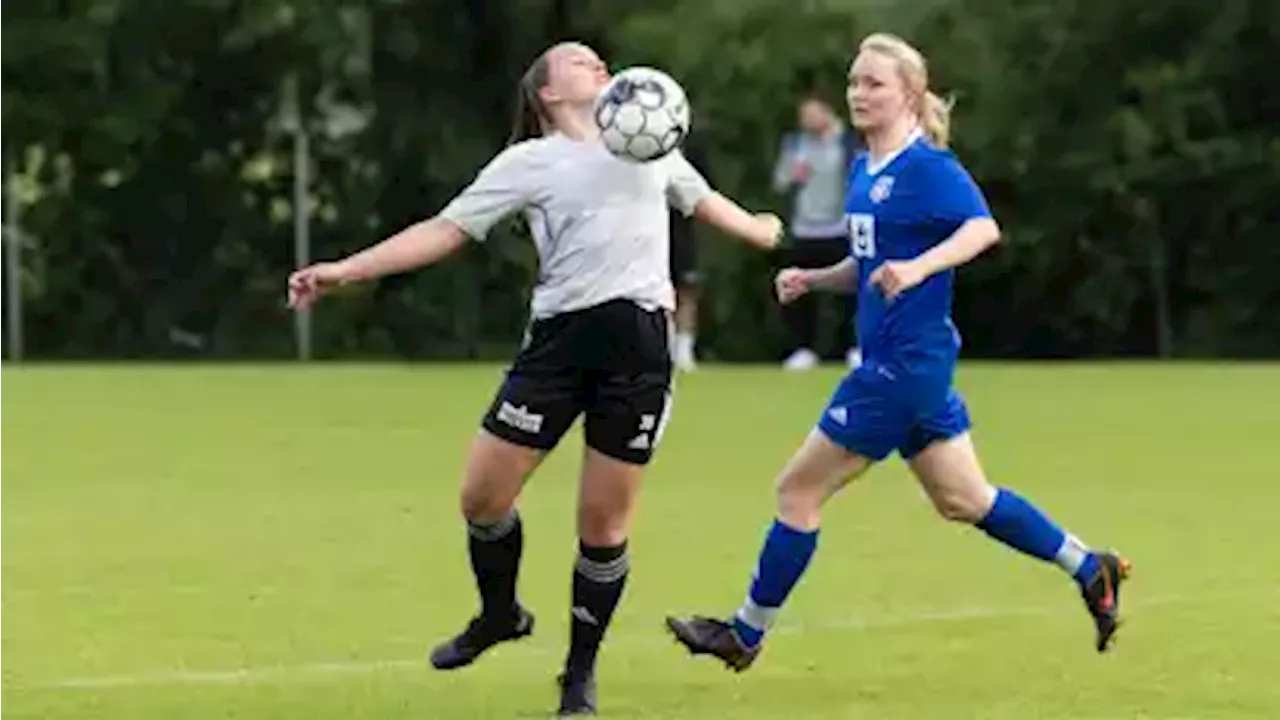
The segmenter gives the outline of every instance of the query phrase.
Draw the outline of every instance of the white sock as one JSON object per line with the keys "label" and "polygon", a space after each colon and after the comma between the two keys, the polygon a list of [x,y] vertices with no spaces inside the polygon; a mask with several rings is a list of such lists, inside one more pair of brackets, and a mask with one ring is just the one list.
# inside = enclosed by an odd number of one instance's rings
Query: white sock
{"label": "white sock", "polygon": [[686,332],[677,332],[675,340],[676,343],[675,352],[677,360],[682,362],[694,360],[695,337],[692,333]]}
{"label": "white sock", "polygon": [[780,608],[769,608],[758,605],[748,594],[742,605],[735,614],[736,618],[749,627],[763,634],[773,626],[780,612]]}
{"label": "white sock", "polygon": [[1078,538],[1068,533],[1066,533],[1063,542],[1056,554],[1054,562],[1073,576],[1077,574],[1089,554],[1089,548]]}

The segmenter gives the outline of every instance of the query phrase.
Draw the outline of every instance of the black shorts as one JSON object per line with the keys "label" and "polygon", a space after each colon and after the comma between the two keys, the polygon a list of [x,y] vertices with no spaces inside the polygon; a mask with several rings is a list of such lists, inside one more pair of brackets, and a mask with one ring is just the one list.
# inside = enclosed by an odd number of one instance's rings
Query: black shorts
{"label": "black shorts", "polygon": [[698,286],[701,278],[697,261],[697,243],[692,220],[675,211],[671,211],[670,230],[670,272],[673,285],[677,288]]}
{"label": "black shorts", "polygon": [[608,456],[633,464],[648,464],[659,443],[671,408],[670,316],[665,310],[648,311],[627,300],[616,300],[579,311],[565,313],[530,323],[523,345],[483,420],[483,427],[493,435],[522,446],[551,451],[579,415],[584,415],[585,444]]}

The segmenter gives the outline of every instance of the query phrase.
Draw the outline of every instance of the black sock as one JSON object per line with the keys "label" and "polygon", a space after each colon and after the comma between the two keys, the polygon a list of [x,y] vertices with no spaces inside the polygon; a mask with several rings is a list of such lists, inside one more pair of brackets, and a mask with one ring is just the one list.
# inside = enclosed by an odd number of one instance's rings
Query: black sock
{"label": "black sock", "polygon": [[621,545],[609,547],[592,547],[582,544],[573,575],[570,649],[565,668],[571,673],[586,674],[593,672],[598,651],[610,621],[621,597],[629,569],[625,540]]}
{"label": "black sock", "polygon": [[516,585],[523,544],[522,524],[518,513],[514,509],[506,518],[490,525],[468,524],[470,560],[481,598],[482,614],[487,618],[503,620],[514,617],[516,605]]}

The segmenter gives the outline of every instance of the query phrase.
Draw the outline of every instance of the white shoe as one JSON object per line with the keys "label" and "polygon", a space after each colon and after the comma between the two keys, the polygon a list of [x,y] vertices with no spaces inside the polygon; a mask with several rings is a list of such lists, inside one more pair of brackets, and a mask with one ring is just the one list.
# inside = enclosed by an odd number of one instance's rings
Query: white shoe
{"label": "white shoe", "polygon": [[679,355],[675,358],[674,365],[677,370],[685,372],[690,372],[697,369],[697,363],[695,358],[691,355]]}
{"label": "white shoe", "polygon": [[783,363],[784,369],[790,371],[805,371],[813,369],[818,365],[820,358],[815,352],[807,348],[800,348],[792,353]]}
{"label": "white shoe", "polygon": [[847,363],[850,368],[856,368],[860,366],[862,362],[862,357],[860,348],[854,347],[848,350],[846,354],[846,359]]}

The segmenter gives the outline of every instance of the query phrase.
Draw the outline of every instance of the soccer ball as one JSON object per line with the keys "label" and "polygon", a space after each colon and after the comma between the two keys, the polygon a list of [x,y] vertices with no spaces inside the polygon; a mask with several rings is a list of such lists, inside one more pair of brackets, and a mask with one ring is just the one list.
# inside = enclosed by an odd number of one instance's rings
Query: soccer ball
{"label": "soccer ball", "polygon": [[691,121],[689,105],[683,87],[668,74],[650,67],[631,67],[615,75],[597,99],[594,110],[594,118],[600,130],[603,144],[614,155],[622,159],[639,163],[651,162],[665,156],[678,147],[689,131]]}

